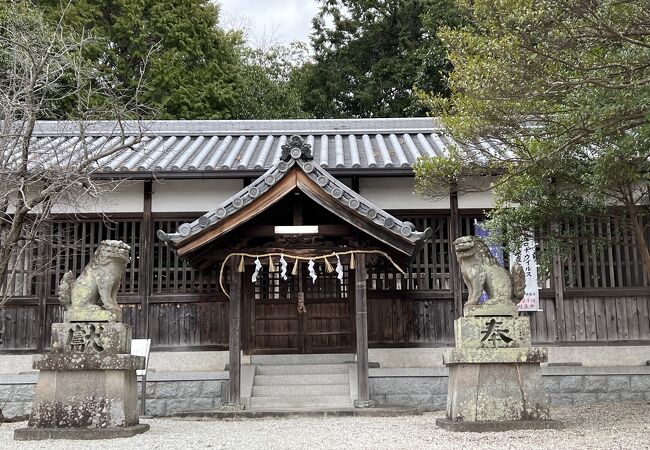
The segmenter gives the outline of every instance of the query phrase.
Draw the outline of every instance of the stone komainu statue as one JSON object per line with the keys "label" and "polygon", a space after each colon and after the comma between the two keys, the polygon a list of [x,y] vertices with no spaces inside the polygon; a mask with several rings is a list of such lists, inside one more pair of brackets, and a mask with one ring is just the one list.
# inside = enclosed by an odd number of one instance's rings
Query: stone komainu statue
{"label": "stone komainu statue", "polygon": [[65,321],[121,321],[121,311],[117,303],[116,298],[122,276],[129,261],[130,246],[121,241],[109,240],[104,240],[100,244],[95,253],[79,277],[75,280],[72,271],[68,272],[62,277],[59,287],[59,300],[66,310]]}
{"label": "stone komainu statue", "polygon": [[453,243],[464,281],[468,288],[468,299],[465,305],[478,305],[483,291],[487,293],[488,299],[482,304],[487,306],[496,305],[510,306],[517,303],[523,298],[525,289],[525,275],[520,264],[514,266],[511,273],[501,266],[480,237],[472,236],[464,236],[457,239]]}

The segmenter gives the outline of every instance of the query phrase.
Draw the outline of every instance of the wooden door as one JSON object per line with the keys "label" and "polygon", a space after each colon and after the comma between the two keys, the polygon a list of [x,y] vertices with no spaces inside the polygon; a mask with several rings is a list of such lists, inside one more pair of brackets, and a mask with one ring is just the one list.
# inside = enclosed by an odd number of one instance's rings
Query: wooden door
{"label": "wooden door", "polygon": [[[278,272],[270,273],[266,271],[261,273],[256,283],[251,284],[246,296],[248,323],[246,348],[248,353],[257,354],[354,352],[354,319],[349,271],[345,265],[342,282],[336,278],[336,272],[329,274],[317,265],[316,272],[318,277],[315,282],[301,269],[299,276],[288,276],[288,280],[282,280]],[[300,308],[299,299],[305,307]]]}

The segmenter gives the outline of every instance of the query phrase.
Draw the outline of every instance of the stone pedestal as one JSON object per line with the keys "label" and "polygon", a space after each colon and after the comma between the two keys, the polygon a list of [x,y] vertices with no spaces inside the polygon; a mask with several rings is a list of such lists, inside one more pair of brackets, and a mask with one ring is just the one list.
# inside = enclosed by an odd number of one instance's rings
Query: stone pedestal
{"label": "stone pedestal", "polygon": [[463,348],[477,349],[488,348],[519,348],[524,347],[529,348],[531,341],[530,323],[528,317],[510,316],[472,316],[470,317],[462,317],[454,321],[455,348]]}
{"label": "stone pedestal", "polygon": [[550,420],[549,401],[544,389],[540,363],[547,361],[547,350],[542,348],[531,348],[529,318],[514,316],[472,316],[456,319],[455,326],[456,348],[448,350],[444,356],[444,364],[449,367],[449,378],[446,419],[438,420],[437,425],[453,431],[497,431],[511,429],[540,428],[557,428],[559,424]]}
{"label": "stone pedestal", "polygon": [[96,353],[101,354],[130,354],[132,335],[131,327],[123,323],[91,321],[92,322],[78,322],[56,323],[52,324],[51,353],[88,354]]}
{"label": "stone pedestal", "polygon": [[83,307],[71,306],[66,310],[64,317],[65,322],[84,322],[97,321],[114,323],[122,321],[122,311],[118,308],[109,310],[97,305],[84,305]]}
{"label": "stone pedestal", "polygon": [[129,326],[119,323],[90,322],[86,323],[75,323],[53,324],[52,353],[35,357],[33,367],[40,371],[36,389],[36,396],[28,424],[28,428],[16,430],[14,438],[18,440],[49,439],[104,439],[114,437],[128,437],[148,430],[148,425],[139,424],[136,370],[144,368],[144,357],[130,355],[131,330]]}

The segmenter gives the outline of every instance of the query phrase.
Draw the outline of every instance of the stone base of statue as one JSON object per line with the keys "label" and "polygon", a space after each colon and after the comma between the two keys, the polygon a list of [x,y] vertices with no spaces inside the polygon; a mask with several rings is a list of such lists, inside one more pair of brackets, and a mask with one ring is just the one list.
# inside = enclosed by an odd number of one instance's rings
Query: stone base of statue
{"label": "stone base of statue", "polygon": [[126,437],[147,431],[150,425],[139,424],[136,369],[144,369],[144,357],[130,355],[131,331],[130,326],[120,323],[98,322],[53,324],[52,353],[35,357],[33,367],[40,371],[36,389],[36,394],[27,428],[16,430],[14,438],[18,440],[63,439],[101,439]]}
{"label": "stone base of statue", "polygon": [[98,305],[84,305],[83,307],[71,306],[65,311],[64,318],[65,322],[89,322],[93,321],[110,322],[120,322],[122,319],[122,312],[118,309],[109,310],[103,308]]}
{"label": "stone base of statue", "polygon": [[149,431],[150,427],[148,424],[137,424],[132,426],[124,427],[98,428],[28,428],[16,429],[14,433],[14,439],[18,441],[49,440],[59,439],[62,440],[102,440],[109,439],[128,438]]}
{"label": "stone base of statue", "polygon": [[549,401],[544,389],[540,363],[547,361],[547,349],[530,347],[530,326],[528,317],[508,316],[481,316],[466,316],[455,321],[456,347],[447,351],[444,356],[444,363],[449,369],[448,396],[446,418],[437,421],[437,425],[452,431],[495,431],[511,429],[540,428],[557,428],[560,424],[550,420]]}
{"label": "stone base of statue", "polygon": [[55,354],[77,354],[82,351],[84,355],[96,353],[101,354],[130,354],[132,335],[131,327],[125,324],[117,322],[104,322],[96,321],[56,323],[52,324],[51,352]]}

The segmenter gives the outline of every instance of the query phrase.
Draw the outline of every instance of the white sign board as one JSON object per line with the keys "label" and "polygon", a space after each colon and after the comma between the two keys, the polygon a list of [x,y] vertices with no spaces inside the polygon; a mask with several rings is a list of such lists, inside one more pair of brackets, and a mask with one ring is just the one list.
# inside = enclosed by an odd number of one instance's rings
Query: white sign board
{"label": "white sign board", "polygon": [[517,306],[519,311],[539,311],[539,291],[538,282],[537,263],[535,255],[536,244],[533,238],[523,242],[517,259],[522,266],[525,274],[525,292],[524,296],[519,302]]}
{"label": "white sign board", "polygon": [[148,362],[150,351],[151,339],[132,339],[131,346],[131,353],[132,355],[145,357],[145,369],[138,369],[136,372],[138,376],[145,376],[147,371],[148,366]]}

